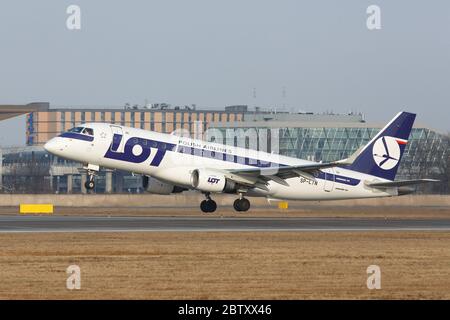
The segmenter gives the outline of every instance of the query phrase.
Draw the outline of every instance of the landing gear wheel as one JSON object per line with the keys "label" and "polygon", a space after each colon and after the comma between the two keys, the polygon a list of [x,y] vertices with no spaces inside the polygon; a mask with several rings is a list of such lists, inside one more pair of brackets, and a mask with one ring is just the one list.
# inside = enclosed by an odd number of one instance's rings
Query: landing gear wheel
{"label": "landing gear wheel", "polygon": [[233,206],[236,212],[237,211],[241,211],[240,208],[240,204],[239,206],[240,202],[240,199],[236,199],[233,204]]}
{"label": "landing gear wheel", "polygon": [[84,185],[87,190],[91,190],[94,189],[95,185],[95,178],[96,172],[88,169],[87,172],[87,180]]}
{"label": "landing gear wheel", "polygon": [[202,212],[206,213],[210,212],[208,210],[208,207],[207,200],[203,200],[200,205],[200,207],[202,211]]}
{"label": "landing gear wheel", "polygon": [[90,180],[92,181],[86,181],[85,184],[85,188],[89,190],[90,190],[94,189],[95,185],[95,184],[94,180]]}
{"label": "landing gear wheel", "polygon": [[244,198],[240,199],[236,199],[234,202],[233,206],[236,211],[240,212],[244,212],[249,210],[250,208],[250,202],[248,199]]}
{"label": "landing gear wheel", "polygon": [[217,205],[215,201],[210,199],[207,200],[203,200],[200,205],[201,210],[206,213],[211,213],[217,210]]}

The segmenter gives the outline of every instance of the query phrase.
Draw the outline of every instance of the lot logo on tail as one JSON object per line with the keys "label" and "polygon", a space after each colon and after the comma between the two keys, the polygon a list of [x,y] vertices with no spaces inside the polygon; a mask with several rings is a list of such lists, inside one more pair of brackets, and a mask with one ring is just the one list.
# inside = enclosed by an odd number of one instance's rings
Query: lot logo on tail
{"label": "lot logo on tail", "polygon": [[396,167],[400,161],[401,153],[400,144],[403,145],[408,141],[388,136],[383,136],[376,141],[373,146],[373,157],[375,162],[381,169],[386,170],[390,170]]}

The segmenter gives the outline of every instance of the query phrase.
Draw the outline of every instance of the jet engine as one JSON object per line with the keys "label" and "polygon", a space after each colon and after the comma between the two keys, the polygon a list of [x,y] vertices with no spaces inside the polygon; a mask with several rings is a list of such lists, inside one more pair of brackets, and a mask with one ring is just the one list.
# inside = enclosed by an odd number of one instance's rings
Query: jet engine
{"label": "jet engine", "polygon": [[168,195],[174,193],[180,193],[188,189],[184,188],[167,183],[161,181],[155,178],[147,176],[144,175],[142,179],[143,186],[144,190],[148,192],[153,194]]}
{"label": "jet engine", "polygon": [[191,183],[192,187],[198,190],[205,192],[216,192],[235,193],[237,189],[237,186],[235,182],[229,179],[227,179],[223,173],[219,171],[208,169],[197,169],[192,172],[191,179]]}

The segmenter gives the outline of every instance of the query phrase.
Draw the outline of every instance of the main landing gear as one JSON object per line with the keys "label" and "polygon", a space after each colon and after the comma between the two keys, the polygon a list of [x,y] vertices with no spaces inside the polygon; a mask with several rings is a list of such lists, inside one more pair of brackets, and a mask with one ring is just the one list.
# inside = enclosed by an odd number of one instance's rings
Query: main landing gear
{"label": "main landing gear", "polygon": [[249,210],[250,208],[250,201],[242,196],[242,194],[240,194],[240,198],[235,200],[233,206],[236,211],[241,212],[245,212]]}
{"label": "main landing gear", "polygon": [[217,207],[217,205],[215,201],[211,199],[209,192],[204,195],[206,196],[206,200],[203,200],[200,205],[202,212],[207,213],[211,213],[216,211]]}
{"label": "main landing gear", "polygon": [[[206,199],[201,202],[200,207],[203,213],[212,213],[216,211],[217,207],[217,205],[215,201],[211,199],[210,194],[211,193],[205,193]],[[250,208],[250,202],[248,199],[244,198],[242,194],[240,194],[240,198],[235,200],[233,206],[236,211],[241,212],[245,212],[249,210]]]}

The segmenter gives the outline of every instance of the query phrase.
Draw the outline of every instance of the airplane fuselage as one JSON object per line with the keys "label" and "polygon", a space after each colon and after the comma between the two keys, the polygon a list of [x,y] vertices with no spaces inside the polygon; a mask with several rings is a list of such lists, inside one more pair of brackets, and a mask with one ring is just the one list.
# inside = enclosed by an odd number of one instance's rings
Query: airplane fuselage
{"label": "airplane fuselage", "polygon": [[[100,123],[88,123],[79,126],[93,128],[93,135],[79,133],[67,132],[53,139],[46,145],[46,149],[57,156],[87,164],[113,169],[123,170],[153,177],[161,181],[193,190],[192,181],[192,172],[200,168],[209,168],[219,172],[227,173],[231,170],[251,168],[272,168],[313,164],[314,162],[269,153],[230,146],[123,126]],[[397,188],[375,189],[367,186],[365,182],[383,181],[387,180],[359,172],[353,171],[340,166],[331,168],[321,169],[314,175],[314,179],[303,177],[286,178],[286,184],[281,184],[272,180],[268,180],[265,189],[257,188],[249,188],[245,193],[249,196],[263,196],[275,199],[298,200],[329,200],[397,196]]]}

